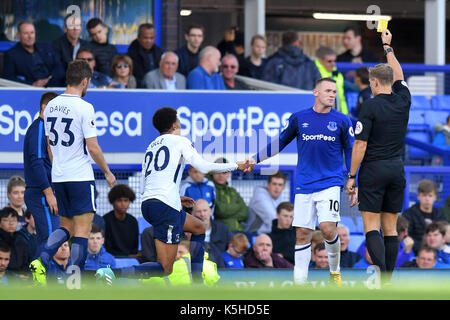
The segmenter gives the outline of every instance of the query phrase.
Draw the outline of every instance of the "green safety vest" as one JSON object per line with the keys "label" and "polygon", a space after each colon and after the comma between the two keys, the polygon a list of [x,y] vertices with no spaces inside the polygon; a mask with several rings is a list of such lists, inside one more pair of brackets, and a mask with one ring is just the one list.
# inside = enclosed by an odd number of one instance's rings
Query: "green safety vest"
{"label": "green safety vest", "polygon": [[[348,114],[348,109],[346,101],[346,99],[344,91],[344,77],[342,73],[340,71],[337,75],[333,76],[332,72],[328,71],[320,62],[317,58],[315,61],[315,63],[320,73],[322,78],[332,77],[336,82],[338,94],[337,104],[337,110],[343,113],[344,114]],[[333,71],[338,70],[336,69],[338,68],[334,67]]]}

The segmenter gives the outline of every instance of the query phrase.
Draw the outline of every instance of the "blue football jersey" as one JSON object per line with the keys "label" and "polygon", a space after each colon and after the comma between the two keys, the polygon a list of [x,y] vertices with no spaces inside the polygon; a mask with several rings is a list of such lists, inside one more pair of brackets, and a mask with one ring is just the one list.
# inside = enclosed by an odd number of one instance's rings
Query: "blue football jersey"
{"label": "blue football jersey", "polygon": [[[317,113],[312,108],[297,112],[291,115],[287,124],[278,137],[267,146],[258,152],[255,159],[258,163],[280,152],[295,138],[297,138],[298,157],[297,162],[295,186],[295,193],[311,193],[326,189],[335,186],[344,186],[344,173],[350,169],[352,147],[354,142],[354,133],[352,124],[349,117],[333,109],[328,113]],[[346,165],[344,168],[344,154],[345,153]],[[278,147],[273,148],[273,144],[278,144]]]}

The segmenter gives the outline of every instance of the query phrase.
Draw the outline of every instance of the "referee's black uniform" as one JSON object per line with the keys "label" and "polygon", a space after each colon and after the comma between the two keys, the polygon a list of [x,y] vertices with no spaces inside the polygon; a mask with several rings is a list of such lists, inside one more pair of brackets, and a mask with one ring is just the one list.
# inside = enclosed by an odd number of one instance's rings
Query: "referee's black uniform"
{"label": "referee's black uniform", "polygon": [[355,128],[355,139],[367,141],[367,148],[361,164],[358,179],[358,187],[359,210],[377,213],[383,212],[394,213],[401,212],[403,204],[405,184],[404,166],[402,158],[411,102],[411,95],[405,81],[399,80],[392,85],[393,92],[389,94],[378,94],[374,98],[366,100],[361,106],[358,121]]}

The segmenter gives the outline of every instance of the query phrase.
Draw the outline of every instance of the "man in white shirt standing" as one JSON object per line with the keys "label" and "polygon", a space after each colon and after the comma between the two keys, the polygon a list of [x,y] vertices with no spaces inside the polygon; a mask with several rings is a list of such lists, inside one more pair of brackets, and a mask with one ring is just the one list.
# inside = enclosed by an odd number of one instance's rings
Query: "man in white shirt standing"
{"label": "man in white shirt standing", "polygon": [[48,104],[44,114],[45,132],[48,142],[50,158],[52,162],[52,179],[58,206],[58,213],[60,217],[60,227],[51,234],[41,253],[39,258],[31,262],[30,267],[35,281],[41,284],[46,284],[46,269],[61,244],[69,240],[72,235],[71,257],[72,265],[76,265],[83,271],[87,255],[87,244],[93,218],[96,211],[95,200],[95,182],[93,170],[90,160],[92,158],[102,171],[109,186],[113,186],[116,180],[105,160],[97,139],[94,108],[91,104],[83,100],[90,82],[92,72],[88,64],[82,60],[75,60],[69,64],[66,74],[67,86],[66,91]]}
{"label": "man in white shirt standing", "polygon": [[115,269],[104,268],[97,270],[97,278],[108,280],[115,278],[116,274],[124,276],[134,273],[145,273],[149,276],[170,275],[176,257],[178,244],[184,230],[193,234],[190,239],[191,267],[194,282],[202,283],[202,275],[204,252],[205,226],[201,220],[183,211],[181,207],[193,207],[194,203],[193,199],[186,197],[180,197],[180,183],[185,164],[190,164],[202,173],[214,172],[218,173],[238,170],[246,172],[250,165],[243,163],[212,163],[204,160],[186,137],[181,136],[181,126],[175,109],[165,107],[156,111],[153,117],[153,125],[161,135],[150,143],[146,151],[142,167],[141,182],[142,203],[141,208],[143,216],[153,227],[158,262],[149,262],[129,268]]}

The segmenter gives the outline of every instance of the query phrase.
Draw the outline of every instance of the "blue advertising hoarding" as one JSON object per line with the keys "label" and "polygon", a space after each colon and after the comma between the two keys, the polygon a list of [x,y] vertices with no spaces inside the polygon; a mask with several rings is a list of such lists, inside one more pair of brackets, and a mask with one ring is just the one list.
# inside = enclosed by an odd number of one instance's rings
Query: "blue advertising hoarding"
{"label": "blue advertising hoarding", "polygon": [[[182,128],[182,134],[191,139],[199,152],[218,152],[221,147],[225,153],[252,152],[278,134],[291,114],[305,108],[312,107],[315,97],[311,94],[284,92],[264,92],[188,91],[116,90],[92,89],[88,91],[84,99],[92,104],[96,112],[96,123],[99,142],[104,152],[117,153],[143,152],[149,144],[158,134],[152,123],[152,117],[155,111],[162,107],[171,107],[177,109]],[[38,114],[40,98],[43,92],[50,91],[39,89],[0,89],[0,140],[1,152],[21,152],[25,133],[28,127]],[[290,153],[296,153],[295,143],[291,143],[284,151]],[[62,90],[53,90],[62,94]]]}

